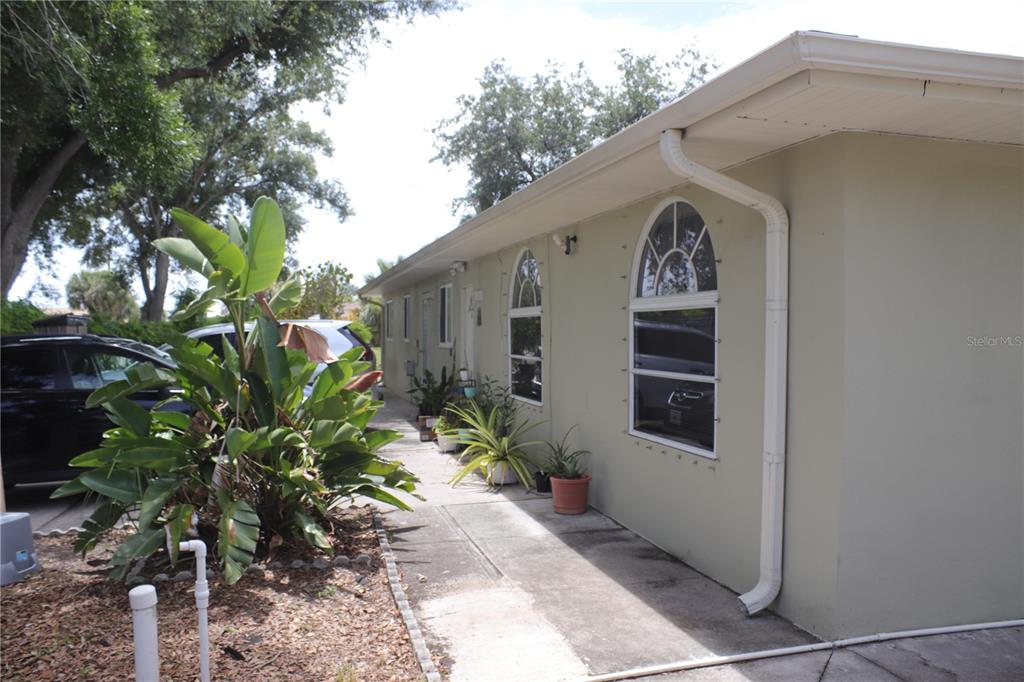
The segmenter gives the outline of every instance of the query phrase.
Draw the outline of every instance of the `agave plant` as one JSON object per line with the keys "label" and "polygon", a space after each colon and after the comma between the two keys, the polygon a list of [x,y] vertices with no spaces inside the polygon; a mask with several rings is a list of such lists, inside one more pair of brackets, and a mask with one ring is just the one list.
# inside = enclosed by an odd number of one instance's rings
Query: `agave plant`
{"label": "agave plant", "polygon": [[[114,577],[124,576],[133,559],[149,555],[167,545],[174,561],[179,539],[193,531],[213,542],[227,582],[236,582],[250,563],[284,542],[304,543],[329,552],[332,511],[357,494],[409,510],[397,492],[414,494],[416,478],[399,463],[382,458],[378,449],[400,437],[394,432],[366,428],[380,406],[365,393],[369,363],[358,361],[359,348],[334,359],[324,338],[309,328],[277,322],[276,312],[295,303],[302,289],[296,280],[277,284],[285,253],[285,228],[277,203],[262,197],[253,206],[248,231],[232,218],[225,233],[181,210],[171,212],[187,238],[159,239],[155,246],[206,278],[208,287],[181,315],[187,317],[191,309],[218,300],[225,305],[236,329],[236,345],[225,343],[223,360],[208,345],[183,336],[174,339],[168,352],[178,365],[174,373],[142,362],[126,370],[125,378],[98,389],[88,399],[87,406],[103,405],[115,426],[105,434],[100,448],[75,457],[71,464],[89,469],[54,493],[55,498],[89,491],[106,499],[79,533],[75,551],[87,552],[125,514],[134,522],[135,532],[122,542],[111,559]],[[128,399],[134,392],[153,387],[174,387],[174,395],[148,411]],[[320,362],[330,363],[312,380]],[[246,319],[257,318],[246,334]],[[169,411],[172,402],[185,411]]]}
{"label": "agave plant", "polygon": [[549,452],[543,467],[543,472],[552,477],[564,479],[581,479],[586,473],[582,459],[592,453],[588,450],[582,449],[571,449],[568,444],[569,436],[578,425],[572,425],[559,442],[546,442]]}
{"label": "agave plant", "polygon": [[521,441],[522,434],[534,427],[527,421],[514,418],[508,421],[499,406],[494,407],[487,413],[476,403],[471,401],[465,408],[451,404],[448,409],[466,426],[460,432],[458,443],[467,446],[461,457],[469,460],[450,482],[454,487],[473,471],[480,471],[491,485],[500,484],[501,478],[495,479],[495,474],[508,467],[528,490],[532,486],[532,475],[529,468],[531,462],[524,449],[538,444],[542,441]]}

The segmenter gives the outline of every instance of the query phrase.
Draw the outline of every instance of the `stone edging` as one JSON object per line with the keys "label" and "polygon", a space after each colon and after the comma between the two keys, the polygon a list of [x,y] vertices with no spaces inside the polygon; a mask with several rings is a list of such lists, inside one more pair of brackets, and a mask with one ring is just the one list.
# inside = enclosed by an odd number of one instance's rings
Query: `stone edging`
{"label": "stone edging", "polygon": [[428,682],[441,682],[442,678],[435,666],[421,629],[403,588],[401,584],[396,562],[379,511],[373,510],[373,516],[374,524],[385,563],[388,579],[396,604],[399,609],[413,645],[417,657],[424,674]]}

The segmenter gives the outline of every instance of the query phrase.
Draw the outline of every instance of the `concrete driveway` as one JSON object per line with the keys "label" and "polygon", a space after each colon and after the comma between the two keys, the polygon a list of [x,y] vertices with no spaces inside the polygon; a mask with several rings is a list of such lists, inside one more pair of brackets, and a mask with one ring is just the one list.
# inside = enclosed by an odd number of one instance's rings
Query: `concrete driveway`
{"label": "concrete driveway", "polygon": [[[579,516],[554,515],[548,495],[528,494],[518,485],[495,493],[476,480],[453,489],[446,483],[457,469],[455,458],[441,454],[433,443],[421,444],[411,421],[415,409],[403,399],[388,396],[388,406],[378,416],[377,425],[400,430],[404,438],[388,447],[387,455],[403,460],[423,480],[420,490],[427,498],[411,513],[383,510],[408,596],[431,648],[446,654],[452,681],[484,682],[565,680],[682,660],[755,651],[815,642],[815,638],[773,613],[747,618],[738,609],[734,594],[595,510]],[[1024,668],[1024,631],[1012,629],[900,641],[664,675],[653,679],[718,680],[869,680],[966,679],[986,680],[1019,679]]]}
{"label": "concrete driveway", "polygon": [[81,527],[83,521],[89,517],[97,506],[95,499],[87,501],[81,496],[51,500],[49,495],[63,483],[48,483],[19,485],[5,492],[6,510],[10,512],[29,512],[32,531],[47,532],[53,530],[65,531],[71,528]]}

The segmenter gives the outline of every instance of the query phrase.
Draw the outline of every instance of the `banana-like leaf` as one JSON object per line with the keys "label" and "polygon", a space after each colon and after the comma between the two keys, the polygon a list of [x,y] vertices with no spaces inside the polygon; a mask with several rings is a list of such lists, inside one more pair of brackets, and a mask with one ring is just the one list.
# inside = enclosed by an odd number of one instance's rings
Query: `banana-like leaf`
{"label": "banana-like leaf", "polygon": [[172,217],[189,239],[207,259],[219,269],[229,270],[234,276],[243,275],[246,265],[246,259],[241,249],[231,242],[228,235],[214,228],[195,216],[181,209],[171,208]]}
{"label": "banana-like leaf", "polygon": [[151,413],[153,421],[176,429],[183,430],[187,429],[191,419],[190,415],[181,412],[163,411],[155,411]]}
{"label": "banana-like leaf", "polygon": [[205,276],[212,274],[214,268],[199,249],[189,239],[177,238],[161,238],[153,241],[153,245],[159,250],[167,254],[186,267]]}
{"label": "banana-like leaf", "polygon": [[146,362],[131,365],[125,371],[125,379],[115,381],[100,388],[91,393],[86,400],[86,407],[94,407],[117,398],[128,396],[142,390],[173,385],[175,378],[174,373],[162,368],[157,368]]}
{"label": "banana-like leaf", "polygon": [[114,459],[118,451],[115,447],[101,447],[78,455],[70,460],[68,464],[73,467],[96,467],[106,465]]}
{"label": "banana-like leaf", "polygon": [[259,197],[252,208],[250,227],[245,250],[246,268],[242,278],[241,295],[247,296],[270,288],[276,282],[284,262],[286,233],[283,217],[277,203],[268,197]]}
{"label": "banana-like leaf", "polygon": [[227,233],[231,241],[237,246],[244,251],[245,245],[247,238],[245,231],[240,222],[234,215],[229,215],[226,221],[227,229]]}
{"label": "banana-like leaf", "polygon": [[401,434],[395,431],[387,430],[367,432],[364,438],[367,448],[371,451],[376,451],[390,443],[402,439]]}
{"label": "banana-like leaf", "polygon": [[311,545],[318,548],[330,551],[332,547],[325,531],[309,516],[300,512],[296,512],[294,516],[295,523],[300,529],[305,540]]}
{"label": "banana-like leaf", "polygon": [[133,504],[140,500],[141,494],[135,472],[121,469],[110,470],[94,469],[81,474],[77,479],[88,489],[105,496],[129,504]]}
{"label": "banana-like leaf", "polygon": [[164,527],[166,533],[169,537],[168,547],[172,563],[176,563],[178,558],[178,548],[182,538],[186,536],[192,524],[192,519],[194,512],[194,507],[190,504],[178,504],[168,513],[167,522]]}
{"label": "banana-like leaf", "polygon": [[360,430],[353,425],[335,420],[317,420],[312,423],[309,445],[315,448],[325,448],[340,442],[353,440],[361,434]]}
{"label": "banana-like leaf", "polygon": [[81,475],[61,486],[51,493],[50,499],[55,499],[88,493],[89,489],[81,480]]}
{"label": "banana-like leaf", "polygon": [[360,495],[388,504],[405,511],[412,511],[412,508],[406,503],[400,499],[383,489],[374,485],[368,484],[356,488],[353,492]]}
{"label": "banana-like leaf", "polygon": [[127,398],[121,397],[106,402],[104,406],[114,423],[128,429],[137,436],[144,437],[149,435],[152,419],[150,412]]}
{"label": "banana-like leaf", "polygon": [[255,443],[258,437],[256,434],[239,427],[231,427],[227,432],[225,436],[228,451],[232,458],[236,457],[244,452]]}
{"label": "banana-like leaf", "polygon": [[181,481],[175,478],[162,477],[150,481],[142,496],[138,522],[140,529],[144,530],[148,528],[159,515],[168,500],[179,488]]}
{"label": "banana-like leaf", "polygon": [[265,382],[255,372],[247,372],[246,377],[250,391],[252,407],[261,426],[276,427],[277,418],[272,396]]}
{"label": "banana-like leaf", "polygon": [[165,545],[165,531],[161,528],[152,528],[140,532],[127,538],[117,549],[109,562],[115,569],[111,575],[116,578],[122,579],[129,569],[132,560],[136,558],[147,557]]}
{"label": "banana-like leaf", "polygon": [[304,287],[301,281],[297,276],[293,275],[280,285],[276,289],[270,298],[268,304],[272,312],[276,315],[280,314],[283,310],[297,306],[302,297]]}
{"label": "banana-like leaf", "polygon": [[94,547],[103,533],[114,527],[126,511],[126,506],[114,500],[108,500],[94,510],[90,517],[83,522],[82,529],[78,532],[73,551],[84,555]]}
{"label": "banana-like leaf", "polygon": [[337,357],[333,354],[325,337],[310,327],[291,323],[281,324],[280,345],[291,350],[302,350],[312,362],[321,363],[331,363],[336,361]]}
{"label": "banana-like leaf", "polygon": [[222,562],[225,578],[229,584],[236,583],[253,560],[260,532],[260,519],[250,505],[243,500],[229,501],[224,493],[218,495],[218,503],[221,509],[221,518],[219,523],[218,546],[218,554]]}
{"label": "banana-like leaf", "polygon": [[279,346],[280,340],[277,323],[267,317],[261,316],[257,318],[257,323],[260,333],[261,346],[260,350],[263,360],[264,369],[274,400],[281,400],[288,385],[290,376],[288,360],[284,349]]}

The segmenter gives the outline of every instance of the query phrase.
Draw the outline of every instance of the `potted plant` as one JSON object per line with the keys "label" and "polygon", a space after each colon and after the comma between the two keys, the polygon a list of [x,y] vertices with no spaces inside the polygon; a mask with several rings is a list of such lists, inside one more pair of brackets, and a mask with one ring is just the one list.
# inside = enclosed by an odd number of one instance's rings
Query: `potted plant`
{"label": "potted plant", "polygon": [[421,440],[433,440],[433,434],[428,438],[423,437],[422,431],[427,430],[433,433],[429,421],[439,416],[446,402],[451,395],[455,384],[454,373],[449,374],[448,369],[443,367],[438,381],[430,370],[425,370],[422,378],[412,377],[413,388],[408,391],[417,404],[419,411],[418,419],[421,432]]}
{"label": "potted plant", "polygon": [[587,511],[590,476],[584,471],[582,459],[591,452],[582,449],[570,450],[568,440],[575,425],[570,428],[559,442],[547,442],[550,451],[543,469],[549,475],[550,479],[554,511],[560,514],[581,514]]}
{"label": "potted plant", "polygon": [[442,414],[435,423],[433,429],[437,436],[437,442],[439,450],[443,453],[454,452],[458,444],[458,438],[453,424],[451,424],[446,416]]}
{"label": "potted plant", "polygon": [[521,435],[533,426],[526,421],[516,419],[513,413],[510,423],[503,423],[502,411],[497,407],[493,407],[488,414],[476,403],[471,401],[466,409],[454,405],[450,408],[468,427],[464,436],[460,436],[459,442],[467,447],[462,458],[469,458],[468,462],[450,481],[453,486],[475,471],[483,475],[491,486],[500,486],[520,482],[529,490],[532,486],[532,476],[529,469],[530,461],[524,450],[540,441],[520,442]]}

